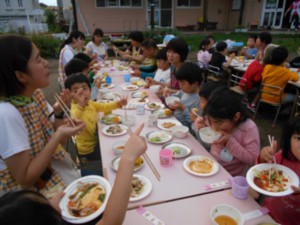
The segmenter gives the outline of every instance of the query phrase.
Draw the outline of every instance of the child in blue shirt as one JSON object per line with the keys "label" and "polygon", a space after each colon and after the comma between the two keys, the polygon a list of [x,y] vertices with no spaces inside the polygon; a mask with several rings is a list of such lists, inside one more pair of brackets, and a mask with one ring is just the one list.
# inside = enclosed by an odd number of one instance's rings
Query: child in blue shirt
{"label": "child in blue shirt", "polygon": [[253,34],[248,37],[247,45],[243,50],[242,48],[241,55],[245,57],[245,59],[255,59],[257,52],[258,51],[256,47],[256,43],[257,35]]}

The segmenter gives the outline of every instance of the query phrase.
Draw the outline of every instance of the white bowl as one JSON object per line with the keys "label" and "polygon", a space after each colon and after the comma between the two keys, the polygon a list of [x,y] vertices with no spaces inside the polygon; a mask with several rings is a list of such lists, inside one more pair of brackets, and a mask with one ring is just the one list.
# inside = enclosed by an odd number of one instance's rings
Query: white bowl
{"label": "white bowl", "polygon": [[176,125],[178,126],[174,126],[171,130],[173,135],[177,138],[185,138],[187,135],[189,131],[189,128],[185,126],[181,125]]}
{"label": "white bowl", "polygon": [[159,85],[153,85],[149,87],[149,90],[154,93],[156,93],[160,90],[161,86]]}
{"label": "white bowl", "polygon": [[210,127],[205,127],[201,129],[200,128],[199,133],[200,137],[202,140],[203,141],[210,144],[217,140],[221,137],[221,133],[218,132],[214,130]]}
{"label": "white bowl", "polygon": [[123,146],[124,147],[127,141],[121,140],[122,141],[117,141],[113,143],[112,148],[115,154],[117,155],[122,154],[124,149],[122,149],[118,148]]}
{"label": "white bowl", "polygon": [[234,220],[237,224],[238,225],[243,225],[244,223],[244,218],[240,211],[237,209],[229,205],[223,204],[219,205],[217,205],[212,208],[210,212],[210,216],[213,224],[216,225],[218,225],[215,220],[218,216],[225,216],[229,217]]}
{"label": "white bowl", "polygon": [[175,104],[175,102],[180,102],[180,99],[178,97],[174,96],[169,96],[165,98],[165,101],[168,106],[171,105]]}

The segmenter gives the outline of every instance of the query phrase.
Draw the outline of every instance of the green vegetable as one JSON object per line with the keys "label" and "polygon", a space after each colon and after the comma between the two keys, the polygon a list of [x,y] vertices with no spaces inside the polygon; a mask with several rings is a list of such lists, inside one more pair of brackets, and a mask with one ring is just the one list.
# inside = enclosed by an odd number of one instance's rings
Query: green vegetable
{"label": "green vegetable", "polygon": [[88,187],[83,191],[79,197],[81,199],[93,188],[97,186],[97,184],[94,184]]}
{"label": "green vegetable", "polygon": [[160,142],[161,140],[161,138],[159,137],[154,137],[149,139],[151,140],[149,141],[156,142]]}
{"label": "green vegetable", "polygon": [[100,194],[98,198],[101,202],[104,202],[106,195],[104,194]]}
{"label": "green vegetable", "polygon": [[173,150],[173,154],[176,155],[180,154],[181,152],[181,148],[177,147],[173,147],[172,150]]}

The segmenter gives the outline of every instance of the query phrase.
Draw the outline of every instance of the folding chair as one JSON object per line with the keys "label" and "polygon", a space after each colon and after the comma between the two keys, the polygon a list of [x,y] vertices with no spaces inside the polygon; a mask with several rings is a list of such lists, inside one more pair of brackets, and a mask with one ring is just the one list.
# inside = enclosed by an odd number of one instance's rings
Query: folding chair
{"label": "folding chair", "polygon": [[221,73],[220,68],[210,65],[208,65],[208,77],[207,77],[209,80],[218,81],[222,79],[222,71]]}
{"label": "folding chair", "polygon": [[[274,86],[262,83],[261,86],[260,93],[260,97],[258,101],[258,103],[254,112],[253,119],[255,119],[256,115],[261,103],[264,103],[272,106],[277,108],[276,114],[273,122],[272,127],[274,127],[276,123],[282,104],[283,89],[277,86]],[[265,100],[261,98],[262,94],[266,94],[273,97],[278,100],[278,103],[276,103],[269,101]]]}
{"label": "folding chair", "polygon": [[[247,92],[245,91],[247,82],[247,79],[236,75],[235,74],[231,74],[229,79],[228,82],[228,88],[239,95],[243,97],[242,99],[242,103],[247,104],[247,102],[245,101],[247,98]],[[245,81],[243,82],[245,83],[240,83],[241,80]]]}
{"label": "folding chair", "polygon": [[300,99],[299,90],[297,89],[296,97],[294,102],[293,105],[289,120],[291,120],[294,116],[299,115],[300,111]]}

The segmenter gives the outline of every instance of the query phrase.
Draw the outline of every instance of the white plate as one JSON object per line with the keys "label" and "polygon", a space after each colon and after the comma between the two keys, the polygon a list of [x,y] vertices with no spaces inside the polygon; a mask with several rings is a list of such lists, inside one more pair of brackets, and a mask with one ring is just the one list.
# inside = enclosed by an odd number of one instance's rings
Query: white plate
{"label": "white plate", "polygon": [[[159,119],[162,119],[167,118],[172,116],[172,111],[169,109],[158,109],[160,110],[156,110],[152,112],[152,114],[157,115]],[[167,115],[165,110],[170,110],[170,114]]]}
{"label": "white plate", "polygon": [[[127,132],[128,127],[124,125],[120,124],[116,124],[118,125],[113,125],[105,126],[103,129],[103,133],[108,136],[120,136],[126,134]],[[107,130],[111,127],[113,126],[120,126],[122,130],[122,132],[115,134],[108,133]]]}
{"label": "white plate", "polygon": [[[167,142],[171,140],[172,138],[172,134],[166,131],[154,131],[147,133],[145,137],[146,137],[147,141],[154,144],[162,144]],[[154,141],[150,139],[155,138],[158,137],[161,139],[158,141]]]}
{"label": "white plate", "polygon": [[[211,158],[209,157],[199,155],[197,156],[192,156],[184,160],[183,165],[186,170],[190,173],[197,176],[209,176],[213,175],[217,173],[219,169],[219,164]],[[193,161],[200,160],[205,160],[205,159],[209,160],[212,164],[212,170],[208,173],[198,173],[194,171],[189,168],[189,164]]]}
{"label": "white plate", "polygon": [[103,83],[102,85],[101,83],[101,88],[106,88],[110,89],[114,87],[115,85],[111,83],[112,84]]}
{"label": "white plate", "polygon": [[[107,125],[116,124],[118,124],[122,122],[122,119],[120,115],[116,114],[107,114],[109,115],[105,115],[101,118],[101,122]],[[118,122],[116,122],[112,121],[112,117],[113,119],[114,117],[118,118]]]}
{"label": "white plate", "polygon": [[139,87],[136,85],[125,85],[127,86],[123,86],[122,89],[128,91],[133,91],[138,89]]}
{"label": "white plate", "polygon": [[272,196],[284,196],[293,193],[293,191],[290,186],[293,185],[298,187],[299,185],[299,178],[294,171],[293,171],[287,167],[277,164],[276,167],[279,170],[283,171],[284,176],[288,178],[289,180],[287,183],[287,188],[285,191],[277,192],[273,192],[267,191],[257,186],[254,182],[255,172],[258,172],[264,170],[269,170],[270,168],[275,166],[274,164],[270,164],[262,163],[264,164],[259,164],[252,167],[248,170],[246,177],[247,181],[252,188],[258,192],[265,195]]}
{"label": "white plate", "polygon": [[[163,104],[159,102],[148,102],[145,106],[146,109],[152,111],[158,110],[159,109],[163,109],[165,107],[164,104]],[[153,107],[150,106],[153,105]],[[154,107],[156,108],[153,108]]]}
{"label": "white plate", "polygon": [[169,149],[173,151],[173,158],[183,158],[189,155],[192,151],[191,147],[184,143],[180,142],[171,142],[164,144],[162,147],[162,149]]}
{"label": "white plate", "polygon": [[148,196],[151,192],[152,188],[152,184],[149,179],[143,176],[136,174],[134,175],[133,176],[133,177],[137,177],[139,179],[143,182],[145,186],[144,185],[144,189],[140,194],[140,195],[134,198],[130,198],[129,201],[131,201],[131,202],[140,200]]}
{"label": "white plate", "polygon": [[[118,171],[119,164],[121,157],[122,156],[116,156],[116,158],[115,156],[111,162],[111,166],[114,171]],[[139,165],[134,167],[134,171],[138,171],[139,170],[144,166],[145,162],[144,158],[141,156],[143,160],[143,163]]]}
{"label": "white plate", "polygon": [[[178,120],[172,119],[164,119],[162,120],[158,120],[157,125],[157,127],[163,130],[168,130],[169,132],[172,128],[173,127],[177,125],[182,125]],[[163,125],[167,123],[171,123],[175,125],[169,128],[167,128]]]}
{"label": "white plate", "polygon": [[148,97],[149,95],[147,92],[143,91],[136,91],[131,93],[131,98],[140,98],[144,96]]}
{"label": "white plate", "polygon": [[134,99],[130,99],[129,103],[134,104],[146,104],[149,100],[145,98],[144,97],[143,102],[141,102],[139,101],[143,98],[132,98]]}
{"label": "white plate", "polygon": [[[61,210],[63,215],[67,215],[62,217],[68,222],[76,224],[80,224],[88,222],[96,218],[101,214],[102,214],[106,206],[111,190],[111,186],[109,182],[104,178],[99,176],[92,175],[90,176],[86,176],[78,179],[74,181],[70,184],[68,186],[64,191],[65,195],[64,196],[61,200],[59,204],[59,206]],[[68,203],[68,197],[76,191],[78,182],[88,183],[92,182],[96,182],[98,183],[105,189],[106,195],[105,199],[103,203],[99,209],[90,215],[85,217],[78,217],[72,216],[69,212],[67,207]]]}
{"label": "white plate", "polygon": [[102,96],[102,99],[107,100],[114,101],[118,101],[122,98],[121,97],[120,95],[116,93],[110,93],[112,92],[108,93],[107,93]]}

